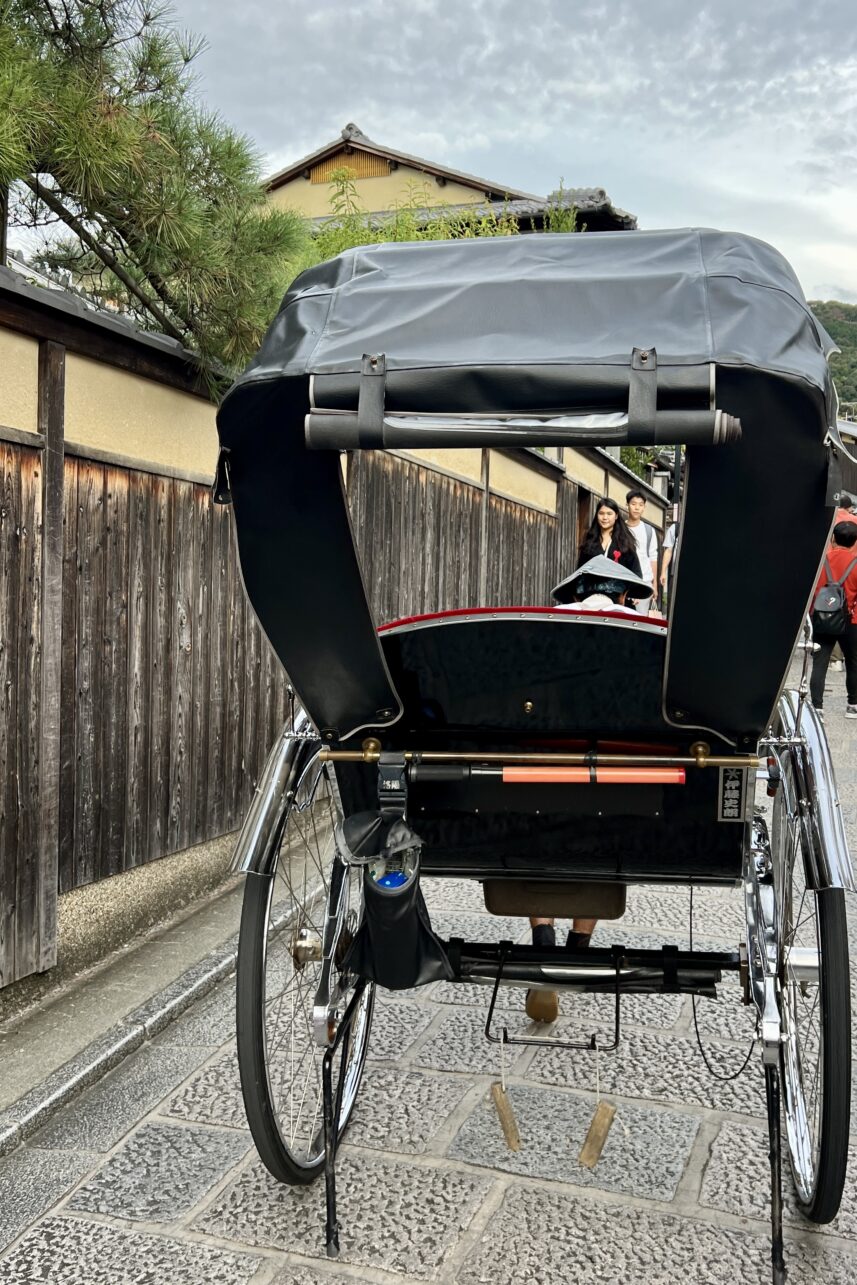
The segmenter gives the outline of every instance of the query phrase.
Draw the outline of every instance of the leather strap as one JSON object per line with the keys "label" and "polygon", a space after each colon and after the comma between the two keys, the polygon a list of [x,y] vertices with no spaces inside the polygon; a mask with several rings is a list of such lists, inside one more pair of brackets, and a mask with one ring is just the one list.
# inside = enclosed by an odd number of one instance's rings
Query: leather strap
{"label": "leather strap", "polygon": [[628,426],[628,444],[651,444],[655,439],[657,400],[657,354],[654,348],[647,349],[633,348],[631,357],[629,381]]}

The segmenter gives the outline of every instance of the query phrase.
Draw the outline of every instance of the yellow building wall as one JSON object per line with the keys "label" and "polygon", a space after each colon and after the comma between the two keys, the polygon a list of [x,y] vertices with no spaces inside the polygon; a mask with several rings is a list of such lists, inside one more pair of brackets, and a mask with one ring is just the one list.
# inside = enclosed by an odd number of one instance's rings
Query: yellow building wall
{"label": "yellow building wall", "polygon": [[38,432],[38,341],[11,331],[0,329],[0,424],[23,431],[34,433]]}
{"label": "yellow building wall", "polygon": [[603,466],[572,449],[566,449],[564,457],[564,463],[568,476],[597,495],[603,494],[605,470]]}
{"label": "yellow building wall", "polygon": [[200,398],[81,356],[67,354],[66,367],[65,437],[68,442],[133,458],[143,463],[213,477],[218,449],[214,406]]}
{"label": "yellow building wall", "polygon": [[[431,207],[444,205],[481,204],[485,202],[485,193],[450,180],[441,186],[433,176],[407,166],[401,166],[387,176],[354,179],[359,203],[366,212],[388,211],[410,199],[412,187],[417,187],[420,201],[425,190],[427,204]],[[330,201],[332,190],[331,184],[315,184],[299,175],[270,193],[269,200],[277,207],[294,209],[309,218],[322,217],[331,214]]]}
{"label": "yellow building wall", "polygon": [[465,480],[481,484],[482,478],[482,449],[458,449],[442,448],[440,449],[424,449],[398,453],[426,467],[450,473]]}
{"label": "yellow building wall", "polygon": [[518,460],[491,450],[489,460],[489,485],[492,492],[552,514],[556,513],[557,495],[557,482],[545,476]]}

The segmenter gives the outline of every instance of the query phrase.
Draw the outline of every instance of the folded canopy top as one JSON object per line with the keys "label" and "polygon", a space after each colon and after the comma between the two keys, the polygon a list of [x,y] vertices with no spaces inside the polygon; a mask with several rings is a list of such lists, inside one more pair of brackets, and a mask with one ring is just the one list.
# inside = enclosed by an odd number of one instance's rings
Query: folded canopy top
{"label": "folded canopy top", "polygon": [[[753,743],[772,713],[832,522],[826,436],[837,406],[826,359],[835,346],[810,312],[794,273],[779,252],[754,238],[708,230],[671,230],[635,233],[568,234],[375,245],[354,249],[301,275],[290,288],[257,356],[226,396],[217,420],[235,508],[243,576],[254,609],[314,722],[330,741],[395,722],[401,706],[378,643],[353,543],[336,451],[309,447],[351,444],[331,430],[351,418],[359,445],[416,443],[412,433],[460,433],[475,416],[496,417],[506,435],[511,415],[536,446],[546,431],[582,432],[591,417],[604,428],[618,412],[630,430],[641,422],[676,425],[674,441],[687,443],[686,489],[663,685],[663,718],[677,728],[709,730],[742,748]],[[742,432],[720,432],[726,416],[740,422]],[[372,402],[373,431],[360,440]],[[716,407],[719,418],[690,429]]]}

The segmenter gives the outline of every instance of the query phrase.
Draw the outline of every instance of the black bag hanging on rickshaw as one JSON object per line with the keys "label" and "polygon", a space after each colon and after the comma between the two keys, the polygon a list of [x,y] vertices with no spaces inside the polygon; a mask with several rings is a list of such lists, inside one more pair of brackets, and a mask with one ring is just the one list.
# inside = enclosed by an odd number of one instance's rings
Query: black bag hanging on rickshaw
{"label": "black bag hanging on rickshaw", "polygon": [[839,579],[833,579],[829,561],[825,559],[824,568],[826,575],[831,578],[816,594],[811,613],[813,633],[826,636],[839,636],[844,633],[850,620],[844,588],[845,582],[857,564],[856,556]]}
{"label": "black bag hanging on rickshaw", "polygon": [[[343,824],[340,839],[351,855],[367,862],[363,871],[363,917],[342,966],[391,990],[409,989],[453,976],[443,944],[432,930],[429,913],[420,886],[420,840],[402,818],[392,818],[380,812],[364,812],[349,817]],[[398,878],[392,879],[379,872],[392,869]]]}

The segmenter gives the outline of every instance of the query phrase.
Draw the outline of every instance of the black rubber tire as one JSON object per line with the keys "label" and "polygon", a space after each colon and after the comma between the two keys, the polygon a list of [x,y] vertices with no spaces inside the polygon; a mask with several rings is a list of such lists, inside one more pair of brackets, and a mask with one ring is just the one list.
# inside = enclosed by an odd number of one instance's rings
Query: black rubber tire
{"label": "black rubber tire", "polygon": [[[266,1035],[266,950],[274,877],[248,873],[245,884],[236,967],[236,1029],[239,1072],[247,1121],[259,1155],[268,1170],[278,1181],[291,1185],[304,1185],[312,1182],[322,1173],[324,1166],[323,1151],[315,1163],[302,1163],[293,1154],[283,1136],[271,1095],[268,1067],[268,1047]],[[366,1057],[374,996],[370,989],[368,996],[368,1016],[362,1029],[361,1046],[357,1051],[356,1086],[352,1099],[343,1107],[339,1135],[340,1139],[347,1128],[356,1099]]]}
{"label": "black rubber tire", "polygon": [[[851,1018],[849,952],[844,892],[839,888],[810,893],[805,884],[805,847],[810,842],[810,828],[803,822],[793,827],[796,841],[789,881],[791,900],[804,889],[814,898],[820,986],[818,1027],[822,1050],[820,1104],[815,1166],[811,1188],[802,1192],[788,1123],[788,1101],[791,1091],[787,1034],[781,1052],[782,1099],[786,1117],[784,1130],[794,1182],[796,1202],[803,1215],[814,1224],[830,1223],[839,1211],[846,1177],[851,1107]],[[779,755],[781,779],[773,807],[771,838],[776,881],[778,866],[785,856],[787,801],[791,798],[791,817],[800,815],[800,800],[811,794],[800,776],[800,762],[789,752]],[[789,980],[783,975],[781,1004],[788,1006]],[[789,734],[790,729],[778,721],[774,728],[775,735]],[[783,914],[784,888],[778,888],[778,913]],[[799,923],[805,923],[808,917],[798,904]],[[781,925],[781,945],[786,945],[787,927]],[[778,868],[785,874],[785,863]]]}
{"label": "black rubber tire", "polygon": [[823,1047],[820,1139],[817,1176],[810,1199],[805,1202],[798,1196],[798,1205],[805,1217],[817,1224],[830,1223],[839,1212],[846,1176],[850,1123],[851,1067],[851,1033],[849,963],[845,900],[843,890],[833,889],[815,893],[818,915],[821,979],[821,1031]]}

